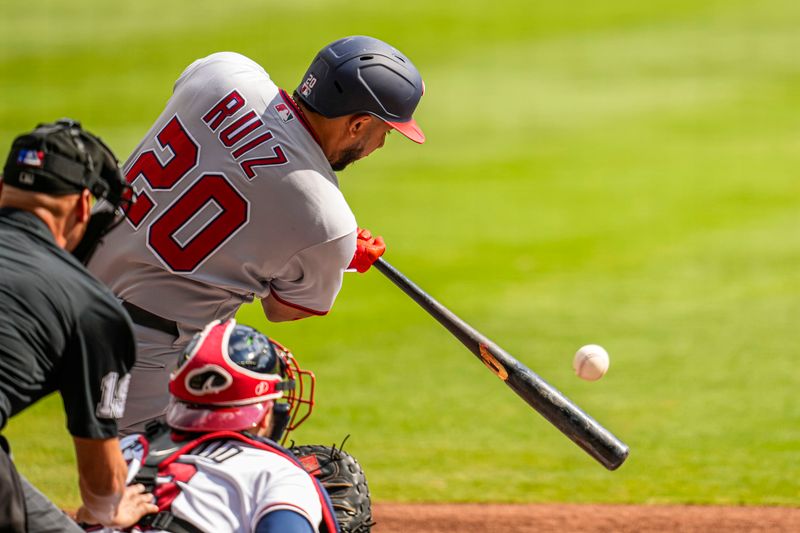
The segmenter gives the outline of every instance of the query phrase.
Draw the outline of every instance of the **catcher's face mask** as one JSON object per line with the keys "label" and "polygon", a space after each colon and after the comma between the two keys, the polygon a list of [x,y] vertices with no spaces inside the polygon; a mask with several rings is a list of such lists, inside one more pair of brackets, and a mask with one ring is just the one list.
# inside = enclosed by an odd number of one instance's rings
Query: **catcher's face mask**
{"label": "catcher's face mask", "polygon": [[113,153],[101,139],[82,129],[79,122],[68,119],[62,119],[52,123],[39,124],[32,132],[18,136],[13,142],[12,147],[4,167],[3,183],[22,189],[57,196],[80,193],[87,188],[99,202],[93,213],[83,238],[73,253],[79,260],[86,263],[103,236],[123,220],[125,211],[130,203],[131,191],[119,168],[118,162]]}
{"label": "catcher's face mask", "polygon": [[[248,326],[239,325],[232,319],[224,323],[215,320],[194,337],[179,358],[176,370],[171,374],[169,388],[173,398],[167,412],[167,423],[174,428],[187,431],[202,432],[225,430],[239,431],[255,428],[272,408],[274,417],[272,440],[279,440],[305,420],[312,410],[315,380],[313,373],[300,369],[292,354],[281,345]],[[305,406],[301,417],[300,405]]]}

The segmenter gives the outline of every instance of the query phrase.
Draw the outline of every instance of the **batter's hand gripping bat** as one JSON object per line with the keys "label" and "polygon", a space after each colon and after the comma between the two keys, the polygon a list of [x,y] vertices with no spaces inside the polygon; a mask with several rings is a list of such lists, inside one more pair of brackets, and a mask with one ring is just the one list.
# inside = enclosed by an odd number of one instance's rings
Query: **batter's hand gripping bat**
{"label": "batter's hand gripping bat", "polygon": [[630,448],[543,379],[501,348],[465,322],[425,292],[409,279],[380,257],[373,265],[439,322],[515,392],[546,419],[607,469],[614,470],[621,466],[629,454]]}

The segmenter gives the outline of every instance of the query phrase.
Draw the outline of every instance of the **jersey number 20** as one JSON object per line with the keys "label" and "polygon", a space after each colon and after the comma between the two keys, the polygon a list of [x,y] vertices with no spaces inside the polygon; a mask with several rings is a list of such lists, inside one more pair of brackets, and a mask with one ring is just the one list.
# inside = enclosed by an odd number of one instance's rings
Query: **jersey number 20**
{"label": "jersey number 20", "polygon": [[[192,272],[207,258],[247,223],[249,215],[249,202],[223,174],[204,173],[167,207],[159,215],[147,228],[147,239],[150,248],[173,272]],[[163,165],[152,149],[141,153],[126,173],[126,179],[131,184],[139,175],[144,178],[152,191],[170,190],[198,165],[199,148],[176,116],[169,121],[156,137],[161,147],[171,149],[173,156]],[[136,195],[136,200],[126,215],[135,228],[139,228],[145,219],[157,206],[145,189]],[[191,228],[193,217],[211,205],[217,210],[216,216],[200,228]]]}

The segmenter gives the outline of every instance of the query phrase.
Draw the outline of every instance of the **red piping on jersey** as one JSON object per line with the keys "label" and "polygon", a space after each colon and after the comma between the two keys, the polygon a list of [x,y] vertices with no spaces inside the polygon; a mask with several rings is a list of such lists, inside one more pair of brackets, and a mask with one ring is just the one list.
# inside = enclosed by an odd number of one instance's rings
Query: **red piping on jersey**
{"label": "red piping on jersey", "polygon": [[[302,514],[308,514],[306,510],[292,503],[288,502],[275,502],[269,505],[268,505],[261,510],[266,511],[273,508],[278,506],[285,507],[290,507],[298,510]],[[269,514],[266,512],[262,514]]]}
{"label": "red piping on jersey", "polygon": [[298,106],[290,95],[283,89],[279,89],[279,92],[285,103],[293,109],[300,122],[305,128],[317,143],[321,147],[323,147],[320,140],[305,117],[304,113]]}
{"label": "red piping on jersey", "polygon": [[319,311],[309,308],[287,301],[281,298],[274,290],[269,293],[273,297],[280,303],[293,308],[318,316],[323,316],[327,315],[328,311]]}

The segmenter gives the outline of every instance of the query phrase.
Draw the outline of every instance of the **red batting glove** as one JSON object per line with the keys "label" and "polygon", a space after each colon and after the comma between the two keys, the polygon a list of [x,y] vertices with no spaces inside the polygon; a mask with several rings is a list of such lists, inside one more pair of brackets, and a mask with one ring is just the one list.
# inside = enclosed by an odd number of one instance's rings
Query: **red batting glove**
{"label": "red batting glove", "polygon": [[386,250],[386,246],[381,236],[373,237],[369,230],[358,228],[356,251],[348,269],[354,269],[361,273],[366,272],[372,265]]}

